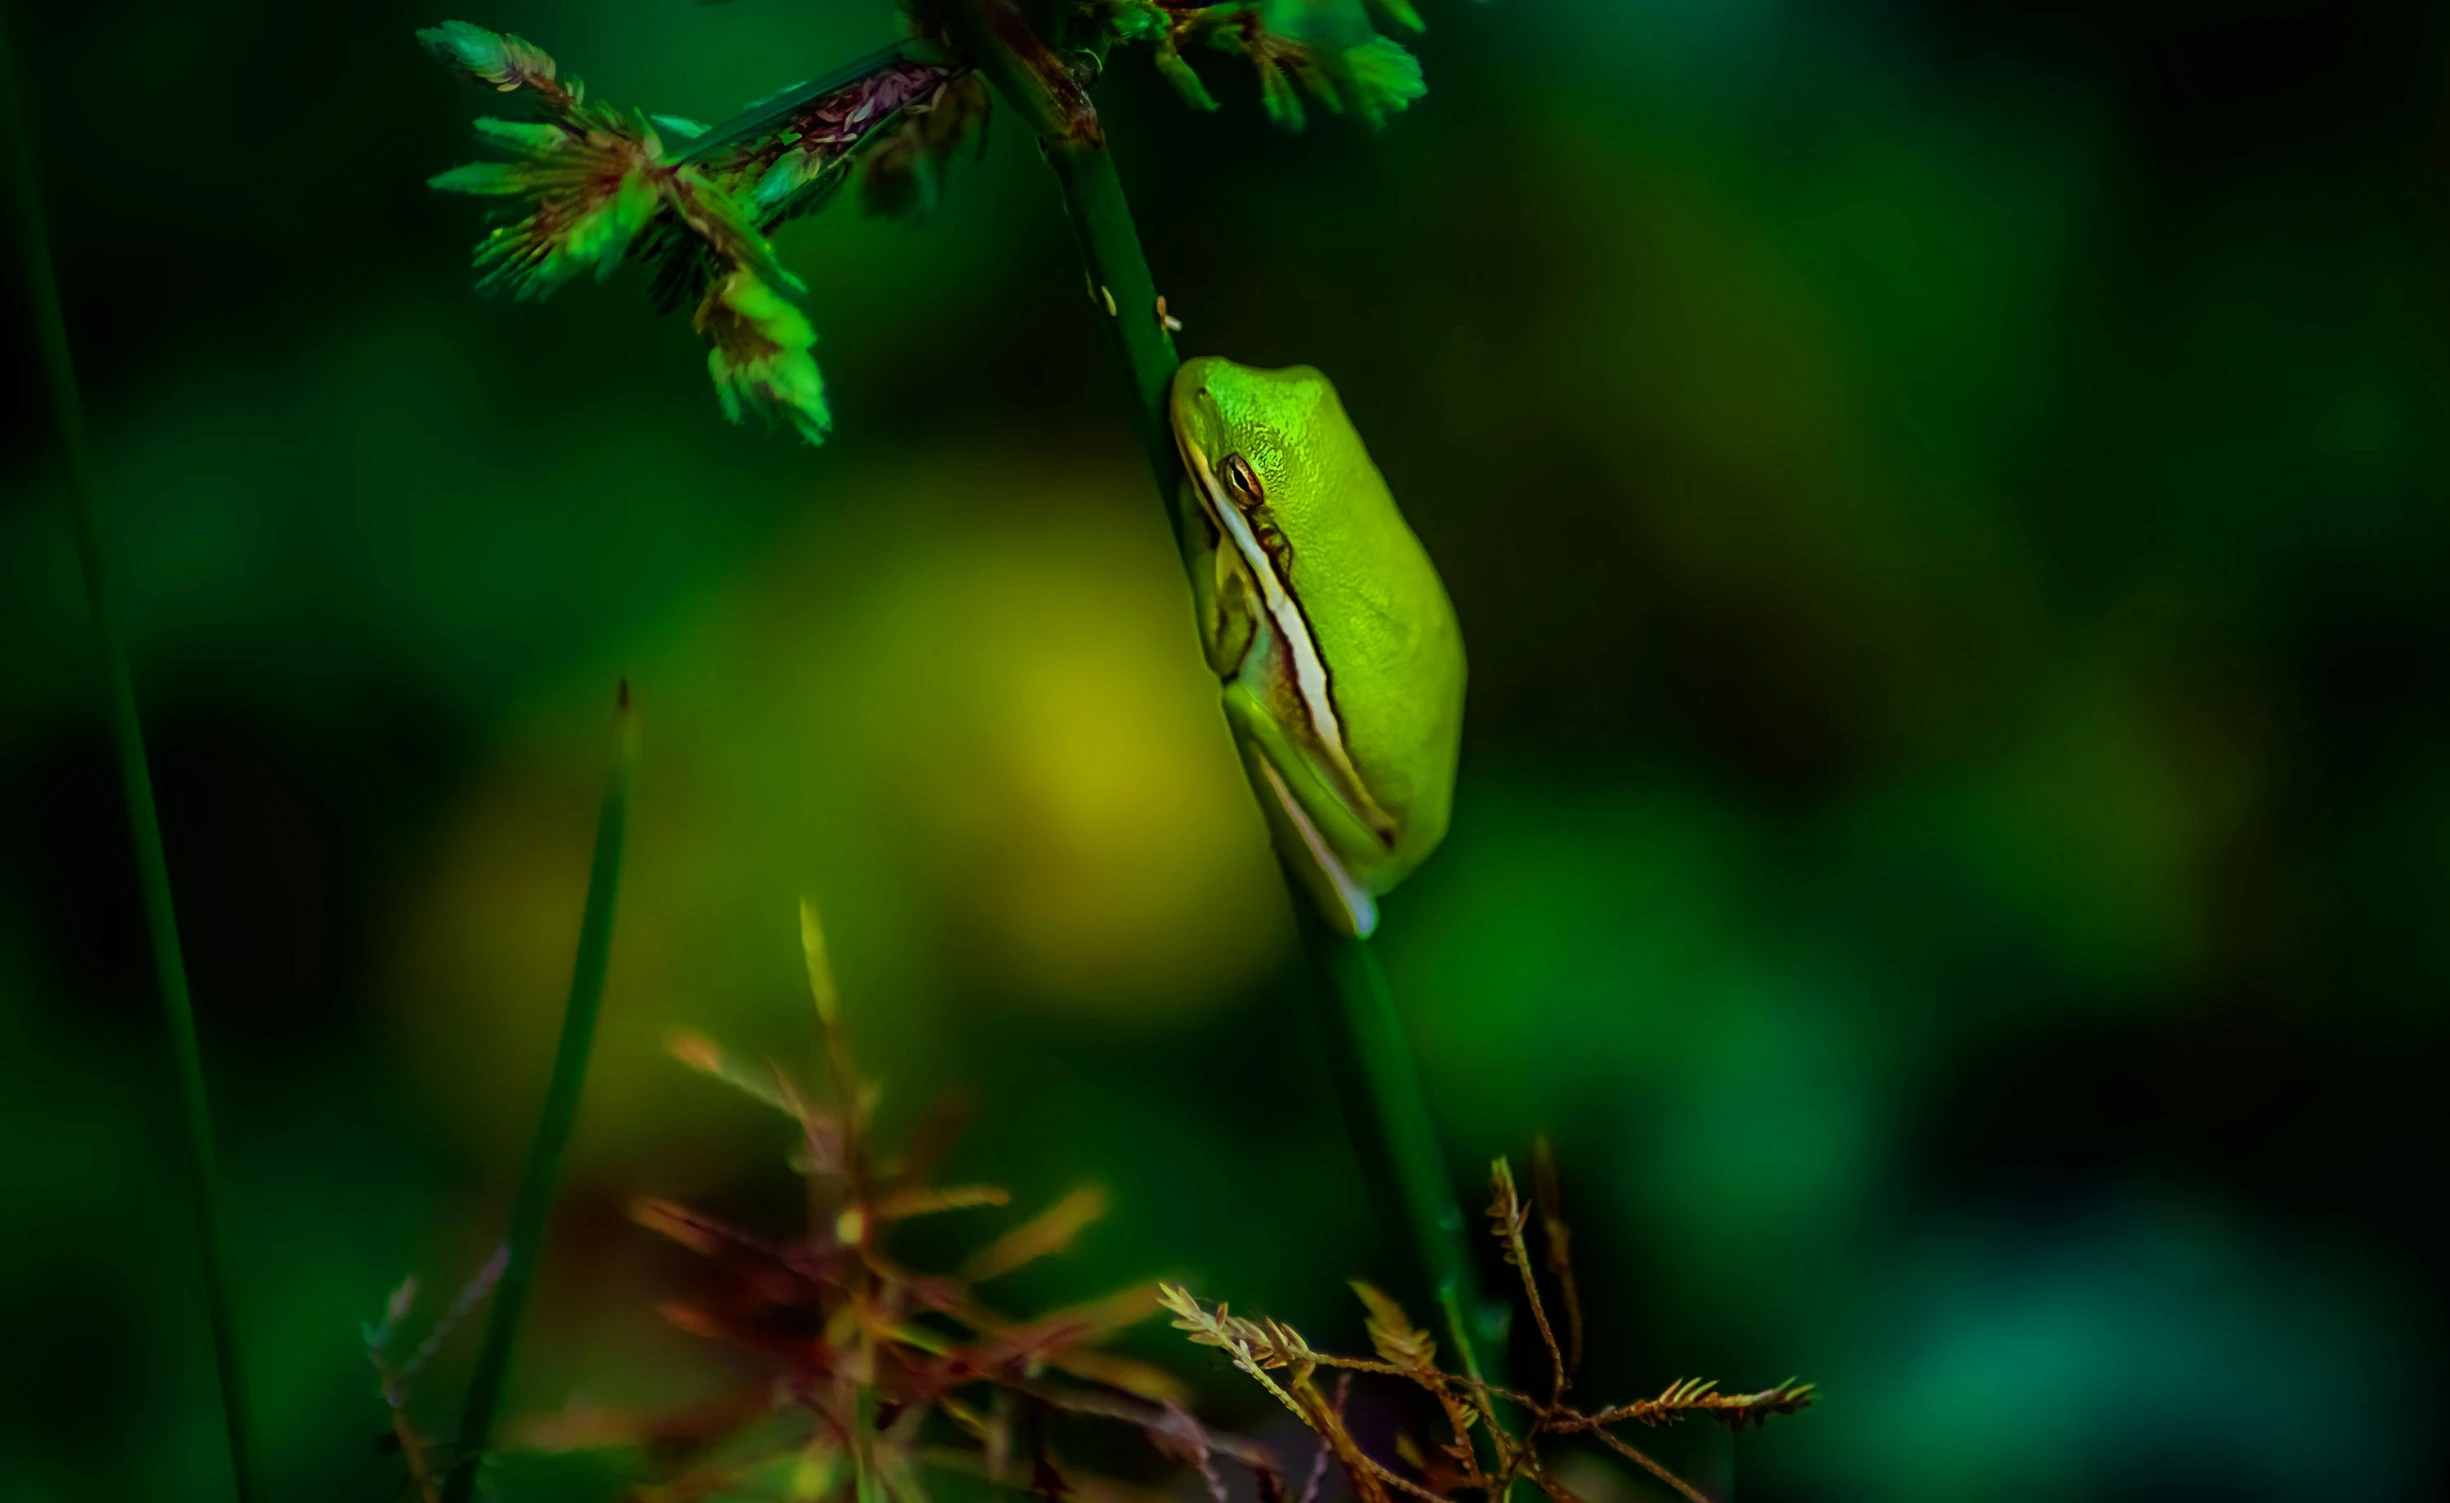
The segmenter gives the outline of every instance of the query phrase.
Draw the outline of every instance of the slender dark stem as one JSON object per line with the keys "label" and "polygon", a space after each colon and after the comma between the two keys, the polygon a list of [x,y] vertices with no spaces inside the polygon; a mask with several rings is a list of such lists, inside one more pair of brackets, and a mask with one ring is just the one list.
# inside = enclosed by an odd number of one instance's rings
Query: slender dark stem
{"label": "slender dark stem", "polygon": [[624,680],[618,694],[620,751],[601,807],[574,968],[548,1093],[523,1174],[508,1241],[508,1256],[465,1401],[456,1454],[443,1491],[444,1503],[467,1503],[495,1424],[526,1299],[533,1285],[562,1158],[577,1116],[608,964],[636,743],[629,688]]}
{"label": "slender dark stem", "polygon": [[[1491,1367],[1469,1316],[1477,1304],[1473,1263],[1454,1188],[1400,1016],[1368,942],[1338,933],[1322,920],[1304,885],[1287,870],[1287,887],[1322,987],[1321,1014],[1354,1148],[1383,1225],[1411,1253],[1422,1291],[1438,1303],[1459,1356],[1475,1379]],[[1061,189],[1087,278],[1087,292],[1126,377],[1135,421],[1166,515],[1179,534],[1182,521],[1176,499],[1185,478],[1167,417],[1167,395],[1179,361],[1158,309],[1157,290],[1095,110],[1079,83],[1007,0],[970,0],[956,10],[970,55],[1009,106],[1034,130]]]}
{"label": "slender dark stem", "polygon": [[1495,1379],[1495,1369],[1482,1366],[1482,1344],[1471,1316],[1478,1304],[1477,1277],[1469,1253],[1466,1227],[1405,1029],[1372,946],[1333,928],[1287,873],[1305,943],[1329,983],[1321,1011],[1329,1057],[1347,1127],[1382,1225],[1404,1236],[1427,1295],[1435,1302],[1466,1375],[1476,1383]]}
{"label": "slender dark stem", "polygon": [[43,212],[28,121],[4,16],[0,16],[0,106],[11,160],[19,251],[47,384],[54,404],[67,473],[69,508],[94,628],[146,919],[181,1103],[200,1259],[236,1496],[244,1503],[263,1499],[219,1216],[218,1177],[209,1103],[142,727],[115,599],[98,534],[95,474]]}
{"label": "slender dark stem", "polygon": [[1086,277],[1085,290],[1128,379],[1136,430],[1148,458],[1166,516],[1179,533],[1183,518],[1175,499],[1185,476],[1167,412],[1169,392],[1180,361],[1158,309],[1159,296],[1110,154],[1102,145],[1071,144],[1045,152],[1061,188],[1076,235]]}
{"label": "slender dark stem", "polygon": [[1130,389],[1135,434],[1140,438],[1166,516],[1179,534],[1178,491],[1185,477],[1167,417],[1168,392],[1180,361],[1158,307],[1158,292],[1093,104],[1065,66],[1004,0],[986,0],[960,8],[975,62],[1008,105],[1032,128],[1060,187],[1085,274],[1083,292],[1104,329]]}

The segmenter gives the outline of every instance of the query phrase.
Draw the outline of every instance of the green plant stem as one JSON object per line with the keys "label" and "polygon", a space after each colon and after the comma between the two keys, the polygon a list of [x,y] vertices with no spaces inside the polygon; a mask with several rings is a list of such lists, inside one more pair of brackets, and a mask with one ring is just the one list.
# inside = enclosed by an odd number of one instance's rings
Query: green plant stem
{"label": "green plant stem", "polygon": [[1484,1379],[1480,1338],[1470,1314],[1478,1307],[1477,1281],[1464,1220],[1408,1039],[1381,967],[1369,943],[1333,929],[1287,873],[1305,943],[1329,982],[1322,1012],[1330,1065],[1351,1136],[1380,1221],[1403,1236],[1468,1378]]}
{"label": "green plant stem", "polygon": [[524,1307],[533,1285],[562,1159],[578,1112],[608,964],[637,737],[626,680],[618,692],[619,754],[601,807],[576,957],[553,1069],[537,1131],[525,1165],[509,1234],[507,1256],[464,1405],[457,1449],[443,1489],[444,1503],[463,1503],[470,1497],[496,1421]]}
{"label": "green plant stem", "polygon": [[1033,130],[1060,187],[1085,274],[1084,292],[1129,385],[1134,426],[1148,460],[1164,514],[1180,540],[1181,520],[1176,497],[1185,476],[1167,416],[1168,393],[1180,360],[1158,311],[1158,292],[1098,118],[1084,90],[1009,4],[989,0],[960,8],[975,63],[1004,100]]}
{"label": "green plant stem", "polygon": [[[1449,1171],[1401,1019],[1370,945],[1327,926],[1301,881],[1287,869],[1287,888],[1321,984],[1321,1018],[1352,1143],[1383,1227],[1412,1257],[1421,1290],[1438,1304],[1455,1348],[1471,1377],[1491,1370],[1469,1314],[1477,1305],[1473,1260]],[[1033,128],[1062,192],[1087,277],[1088,293],[1126,377],[1134,418],[1166,516],[1179,537],[1182,521],[1176,500],[1185,478],[1167,414],[1168,392],[1180,360],[1157,309],[1157,289],[1094,108],[1083,89],[1006,0],[972,0],[957,10],[971,57],[1008,105]]]}
{"label": "green plant stem", "polygon": [[1101,319],[1130,387],[1135,428],[1146,452],[1166,516],[1179,537],[1183,519],[1176,500],[1184,475],[1168,412],[1169,393],[1180,360],[1158,312],[1158,293],[1110,154],[1102,145],[1086,146],[1075,143],[1046,153],[1074,227],[1095,316]]}
{"label": "green plant stem", "polygon": [[70,515],[97,644],[147,926],[181,1103],[199,1255],[236,1496],[244,1503],[263,1498],[219,1215],[218,1173],[209,1103],[145,743],[119,615],[98,532],[95,474],[43,211],[29,127],[4,14],[0,16],[0,101],[13,175],[19,252],[45,377],[54,406],[67,473]]}

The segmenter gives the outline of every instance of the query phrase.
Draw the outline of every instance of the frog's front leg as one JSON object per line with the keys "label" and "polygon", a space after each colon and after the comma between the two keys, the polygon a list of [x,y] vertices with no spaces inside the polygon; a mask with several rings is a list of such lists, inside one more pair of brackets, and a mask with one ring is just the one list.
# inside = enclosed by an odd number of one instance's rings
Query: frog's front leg
{"label": "frog's front leg", "polygon": [[1227,682],[1222,702],[1247,773],[1267,816],[1279,850],[1334,928],[1362,939],[1371,936],[1379,919],[1373,896],[1353,874],[1339,850],[1375,849],[1377,837],[1347,810],[1308,757],[1302,754],[1246,683]]}
{"label": "frog's front leg", "polygon": [[1217,525],[1198,501],[1192,482],[1185,481],[1178,498],[1182,547],[1204,654],[1212,672],[1226,680],[1237,674],[1252,647],[1258,608],[1247,581],[1232,552],[1224,547]]}

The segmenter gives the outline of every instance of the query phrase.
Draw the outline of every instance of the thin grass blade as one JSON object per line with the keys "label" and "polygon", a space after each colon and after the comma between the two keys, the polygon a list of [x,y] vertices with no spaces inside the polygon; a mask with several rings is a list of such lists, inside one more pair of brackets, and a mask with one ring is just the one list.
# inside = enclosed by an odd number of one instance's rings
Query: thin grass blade
{"label": "thin grass blade", "polygon": [[443,1491],[444,1503],[468,1503],[496,1422],[525,1303],[533,1285],[562,1160],[579,1108],[608,964],[637,739],[628,683],[623,681],[618,694],[619,754],[601,808],[575,963],[554,1066],[535,1140],[527,1160],[509,1235],[507,1263],[493,1305],[463,1411],[457,1453]]}
{"label": "thin grass blade", "polygon": [[68,479],[68,498],[81,567],[97,639],[116,757],[119,764],[145,916],[177,1079],[202,1273],[235,1491],[241,1503],[264,1498],[218,1211],[218,1174],[209,1104],[146,749],[117,607],[99,538],[94,468],[42,206],[28,121],[4,14],[0,16],[0,128],[7,136],[20,256],[45,377],[55,408]]}

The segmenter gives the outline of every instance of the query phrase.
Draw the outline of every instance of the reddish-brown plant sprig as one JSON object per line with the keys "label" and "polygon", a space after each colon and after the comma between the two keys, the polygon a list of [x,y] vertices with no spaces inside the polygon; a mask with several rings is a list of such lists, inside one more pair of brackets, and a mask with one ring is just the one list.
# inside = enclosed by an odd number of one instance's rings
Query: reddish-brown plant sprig
{"label": "reddish-brown plant sprig", "polygon": [[402,1279],[387,1299],[381,1320],[362,1329],[363,1348],[375,1375],[389,1425],[388,1444],[398,1452],[406,1473],[405,1486],[422,1503],[439,1503],[442,1474],[435,1461],[436,1445],[417,1427],[409,1404],[412,1382],[467,1318],[490,1297],[506,1270],[508,1248],[495,1251],[430,1328],[424,1340],[404,1358],[396,1355],[396,1342],[415,1305],[420,1286],[413,1276]]}
{"label": "reddish-brown plant sprig", "polygon": [[845,170],[863,149],[885,148],[933,117],[939,131],[958,117],[968,125],[966,105],[984,100],[977,90],[955,90],[963,104],[949,110],[941,107],[948,85],[968,76],[965,70],[905,58],[815,98],[785,118],[774,130],[732,147],[704,154],[706,170],[741,186],[761,228],[766,229],[821,206],[838,185]]}
{"label": "reddish-brown plant sprig", "polygon": [[849,1497],[916,1498],[922,1469],[965,1471],[1062,1497],[1103,1481],[1063,1463],[1049,1447],[1046,1416],[1069,1415],[1133,1426],[1162,1454],[1199,1470],[1213,1497],[1222,1496],[1221,1458],[1273,1479],[1275,1460],[1249,1441],[1205,1427],[1187,1411],[1188,1389],[1166,1371],[1109,1349],[1106,1342],[1159,1308],[1153,1284],[1025,1318],[1006,1314],[986,1286],[1035,1261],[1063,1250],[1107,1208],[1101,1191],[1077,1190],[943,1271],[912,1268],[891,1250],[894,1230],[916,1218],[1000,1207],[1010,1198],[995,1187],[935,1181],[941,1139],[897,1152],[876,1130],[877,1088],[857,1068],[814,911],[804,909],[802,939],[826,1062],[824,1100],[815,1101],[778,1065],[748,1063],[698,1034],[673,1038],[669,1052],[694,1071],[729,1085],[792,1122],[796,1163],[808,1180],[808,1223],[793,1233],[773,1237],[657,1197],[634,1202],[632,1220],[705,1259],[711,1273],[693,1293],[659,1307],[673,1326],[752,1355],[762,1371],[746,1388],[676,1415],[618,1416],[592,1410],[568,1412],[522,1428],[529,1444],[648,1446],[662,1476],[640,1499],[705,1496],[709,1489],[758,1495],[765,1482],[814,1465],[856,1483]]}

